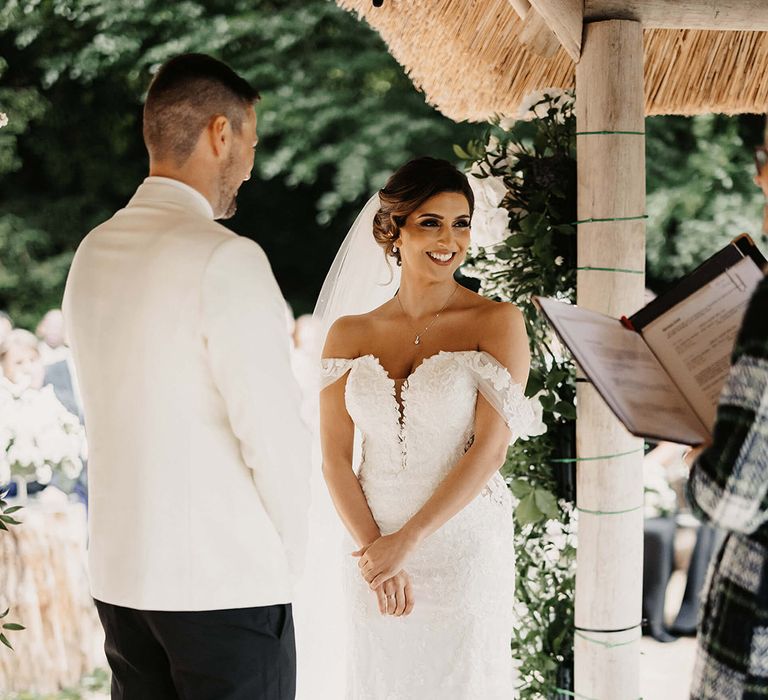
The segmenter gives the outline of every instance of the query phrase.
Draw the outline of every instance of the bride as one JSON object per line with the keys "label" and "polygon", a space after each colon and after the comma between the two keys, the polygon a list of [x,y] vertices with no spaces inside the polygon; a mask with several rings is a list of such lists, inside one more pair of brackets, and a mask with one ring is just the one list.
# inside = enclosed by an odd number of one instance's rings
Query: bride
{"label": "bride", "polygon": [[[350,628],[347,697],[356,700],[475,700],[507,700],[515,694],[510,649],[514,584],[512,501],[499,471],[511,440],[528,435],[536,418],[531,403],[523,395],[529,368],[529,351],[523,315],[514,305],[490,301],[458,285],[453,277],[468,251],[474,198],[466,177],[446,161],[424,157],[403,165],[371,202],[346,241],[321,294],[318,316],[330,327],[323,352],[320,415],[323,473],[336,510],[356,545],[348,564],[347,599]],[[389,298],[382,305],[354,315],[338,316],[361,308],[377,295]],[[385,263],[395,263],[389,281],[370,276]],[[355,427],[363,437],[359,465],[353,457]]]}

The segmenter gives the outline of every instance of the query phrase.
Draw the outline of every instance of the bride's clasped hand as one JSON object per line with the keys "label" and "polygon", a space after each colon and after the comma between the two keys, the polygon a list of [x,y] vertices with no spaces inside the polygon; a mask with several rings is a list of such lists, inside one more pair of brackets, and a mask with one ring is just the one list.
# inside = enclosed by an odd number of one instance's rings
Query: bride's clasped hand
{"label": "bride's clasped hand", "polygon": [[359,557],[358,564],[363,577],[374,591],[402,570],[408,557],[418,544],[419,538],[407,526],[394,533],[381,536],[369,545],[354,552],[353,556]]}

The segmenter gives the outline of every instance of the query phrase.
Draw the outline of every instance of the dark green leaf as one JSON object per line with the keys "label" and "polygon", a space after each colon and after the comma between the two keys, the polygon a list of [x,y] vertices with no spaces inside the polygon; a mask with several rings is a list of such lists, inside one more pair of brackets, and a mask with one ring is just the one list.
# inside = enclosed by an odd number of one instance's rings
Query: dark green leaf
{"label": "dark green leaf", "polygon": [[461,159],[468,161],[473,159],[463,148],[456,144],[453,145],[453,150],[456,156]]}
{"label": "dark green leaf", "polygon": [[557,519],[559,516],[559,511],[556,498],[553,493],[543,489],[536,489],[534,492],[535,503],[540,512],[550,519]]}
{"label": "dark green leaf", "polygon": [[510,489],[513,494],[516,498],[521,499],[528,495],[532,490],[533,488],[529,482],[519,479],[518,479],[511,482]]}
{"label": "dark green leaf", "polygon": [[536,523],[543,519],[543,514],[536,504],[535,493],[533,491],[521,499],[515,510],[515,516],[519,525],[523,526]]}
{"label": "dark green leaf", "polygon": [[543,383],[541,377],[538,373],[531,372],[529,376],[527,385],[525,393],[527,397],[531,397],[535,395],[543,389]]}
{"label": "dark green leaf", "polygon": [[555,398],[550,394],[543,394],[538,398],[541,404],[545,411],[553,412],[555,405]]}
{"label": "dark green leaf", "polygon": [[14,623],[7,623],[2,625],[3,629],[11,631],[19,631],[27,629],[20,624]]}

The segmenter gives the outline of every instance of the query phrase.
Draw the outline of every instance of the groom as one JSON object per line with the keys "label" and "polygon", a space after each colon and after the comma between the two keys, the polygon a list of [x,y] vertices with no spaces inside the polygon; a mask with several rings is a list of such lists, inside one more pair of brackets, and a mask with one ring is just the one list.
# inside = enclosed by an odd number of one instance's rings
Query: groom
{"label": "groom", "polygon": [[214,220],[233,216],[238,188],[250,175],[257,141],[254,105],[259,94],[225,65],[207,56],[190,54],[172,59],[161,68],[149,89],[144,110],[144,135],[151,171],[127,205],[86,237],[74,257],[66,287],[64,310],[81,387],[89,446],[91,588],[106,634],[106,652],[113,673],[112,698],[130,700],[290,700],[295,694],[295,649],[291,602],[293,585],[304,556],[309,494],[309,439],[299,415],[300,397],[291,372],[284,302],[262,249],[251,240],[235,235]]}

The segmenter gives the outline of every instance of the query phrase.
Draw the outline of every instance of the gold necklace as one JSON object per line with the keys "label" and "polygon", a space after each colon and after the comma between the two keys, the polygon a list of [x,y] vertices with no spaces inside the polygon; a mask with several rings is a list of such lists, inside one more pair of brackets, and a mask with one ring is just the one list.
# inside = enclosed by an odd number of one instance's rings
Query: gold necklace
{"label": "gold necklace", "polygon": [[[416,334],[414,342],[415,346],[421,344],[421,338],[431,327],[437,320],[442,312],[444,311],[459,288],[458,283],[445,303],[435,315],[428,325],[421,332]],[[399,289],[396,297],[404,315],[408,320],[408,316],[399,297]]]}

